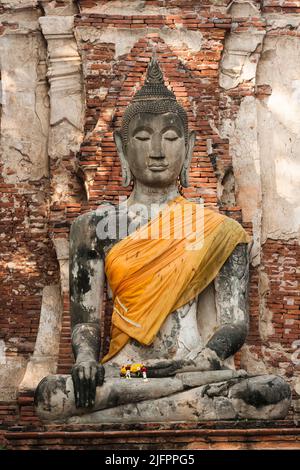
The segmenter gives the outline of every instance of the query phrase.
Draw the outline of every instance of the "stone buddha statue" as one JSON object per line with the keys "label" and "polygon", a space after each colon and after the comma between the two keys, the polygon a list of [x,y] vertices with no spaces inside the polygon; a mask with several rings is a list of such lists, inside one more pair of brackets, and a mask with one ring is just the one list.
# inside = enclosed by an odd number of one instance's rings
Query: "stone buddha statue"
{"label": "stone buddha statue", "polygon": [[[118,205],[103,203],[95,210],[82,215],[73,222],[70,235],[70,285],[72,344],[75,360],[71,375],[53,375],[44,378],[37,387],[35,398],[37,412],[42,420],[72,423],[157,422],[238,419],[280,419],[287,414],[290,403],[290,388],[282,378],[272,375],[249,376],[244,370],[236,370],[231,359],[244,343],[248,330],[247,300],[249,259],[249,237],[237,222],[203,206],[200,202],[189,201],[180,194],[179,186],[188,187],[188,176],[195,138],[194,132],[189,132],[187,114],[170,89],[166,87],[158,62],[154,56],[149,64],[144,84],[125,111],[121,129],[115,132],[115,142],[121,163],[123,183],[125,187],[133,183],[133,189],[129,198]],[[106,284],[108,297],[113,300],[110,345],[106,355],[100,359],[100,314]],[[120,367],[136,363],[142,364],[147,372],[147,381],[137,377],[127,379],[120,376]],[[213,292],[213,306],[209,295]]]}

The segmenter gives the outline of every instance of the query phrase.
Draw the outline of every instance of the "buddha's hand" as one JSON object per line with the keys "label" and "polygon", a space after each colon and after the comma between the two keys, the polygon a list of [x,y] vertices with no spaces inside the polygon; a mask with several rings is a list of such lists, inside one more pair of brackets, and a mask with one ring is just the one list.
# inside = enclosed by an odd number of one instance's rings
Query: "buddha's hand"
{"label": "buddha's hand", "polygon": [[96,387],[102,385],[104,381],[104,367],[95,360],[86,360],[75,364],[72,369],[71,375],[72,375],[74,390],[75,399],[75,403],[77,408],[92,408],[95,403]]}
{"label": "buddha's hand", "polygon": [[182,367],[183,361],[173,360],[161,360],[163,361],[158,361],[157,360],[155,364],[146,364],[147,370],[147,377],[152,378],[158,378],[174,376],[181,367]]}
{"label": "buddha's hand", "polygon": [[177,373],[184,372],[217,370],[221,369],[221,361],[215,352],[209,348],[205,347],[206,348],[200,348],[191,352],[185,359],[171,360],[166,360],[158,361],[154,364],[145,364],[147,368],[147,375],[149,378],[154,377],[156,378],[173,376]]}
{"label": "buddha's hand", "polygon": [[194,369],[200,371],[219,370],[221,367],[221,359],[217,356],[216,352],[206,346],[198,351],[191,353],[189,358],[185,362],[184,368],[192,370]]}

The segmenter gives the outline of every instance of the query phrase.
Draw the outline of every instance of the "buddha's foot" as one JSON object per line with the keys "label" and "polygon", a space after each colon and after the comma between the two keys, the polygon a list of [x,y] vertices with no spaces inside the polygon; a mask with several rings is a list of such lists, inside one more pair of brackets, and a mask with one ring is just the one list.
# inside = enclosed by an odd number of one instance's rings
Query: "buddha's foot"
{"label": "buddha's foot", "polygon": [[243,378],[243,373],[232,371],[221,371],[187,373],[172,378],[150,379],[147,383],[140,379],[108,379],[101,387],[97,387],[95,406],[91,409],[79,409],[75,407],[73,384],[70,376],[48,376],[39,384],[35,397],[38,415],[44,420],[74,423],[110,423],[119,422],[126,423],[184,421],[252,419],[280,419],[285,417],[289,409],[291,392],[289,386],[282,378],[272,375],[267,375]]}

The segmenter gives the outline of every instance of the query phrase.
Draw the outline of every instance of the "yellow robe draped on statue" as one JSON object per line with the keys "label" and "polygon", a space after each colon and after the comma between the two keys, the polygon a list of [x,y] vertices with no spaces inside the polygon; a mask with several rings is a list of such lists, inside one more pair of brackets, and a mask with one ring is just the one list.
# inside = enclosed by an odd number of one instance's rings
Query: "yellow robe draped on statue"
{"label": "yellow robe draped on statue", "polygon": [[213,280],[238,243],[248,243],[250,238],[238,222],[179,196],[168,204],[159,214],[147,224],[138,229],[112,247],[107,256],[105,264],[106,275],[113,294],[114,306],[112,317],[111,338],[109,352],[102,360],[103,364],[117,354],[132,337],[143,345],[151,344],[164,321],[169,314],[194,298]]}

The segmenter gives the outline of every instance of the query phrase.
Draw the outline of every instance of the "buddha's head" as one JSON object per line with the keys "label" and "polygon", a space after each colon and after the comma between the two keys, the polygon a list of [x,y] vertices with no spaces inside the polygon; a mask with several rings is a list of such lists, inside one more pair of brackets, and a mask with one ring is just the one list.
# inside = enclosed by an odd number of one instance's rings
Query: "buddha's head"
{"label": "buddha's head", "polygon": [[128,186],[132,180],[141,182],[145,186],[161,188],[169,186],[176,182],[179,176],[182,187],[188,187],[188,173],[194,145],[195,137],[194,132],[189,132],[187,115],[184,109],[176,100],[174,93],[165,86],[163,76],[156,58],[153,57],[148,67],[144,85],[135,95],[130,105],[126,108],[123,118],[121,130],[115,132],[114,137],[121,163],[122,171],[123,186]]}

